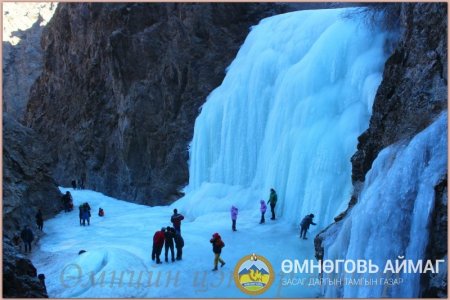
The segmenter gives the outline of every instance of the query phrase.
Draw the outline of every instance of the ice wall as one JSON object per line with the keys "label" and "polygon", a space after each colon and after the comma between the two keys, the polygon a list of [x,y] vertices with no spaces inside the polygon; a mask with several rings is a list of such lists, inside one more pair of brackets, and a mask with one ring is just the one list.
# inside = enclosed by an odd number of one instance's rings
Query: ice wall
{"label": "ice wall", "polygon": [[190,180],[186,190],[187,196],[176,204],[192,217],[198,216],[210,210],[228,210],[233,203],[242,209],[254,209],[257,214],[260,199],[268,200],[269,189],[273,187],[278,193],[277,213],[290,222],[298,223],[300,218],[312,211],[321,225],[329,224],[339,211],[344,209],[350,198],[351,190],[351,156],[356,150],[357,137],[367,128],[374,96],[381,79],[381,75],[386,55],[383,50],[387,34],[368,26],[354,9],[336,9],[295,12],[271,17],[263,20],[253,28],[229,69],[223,83],[210,94],[196,121],[193,140],[190,149]]}
{"label": "ice wall", "polygon": [[[370,259],[379,266],[385,266],[387,259],[394,261],[399,256],[415,261],[425,258],[425,249],[428,243],[430,218],[434,208],[434,188],[447,171],[447,113],[443,113],[433,124],[410,141],[391,146],[382,151],[374,162],[371,171],[367,173],[365,185],[360,195],[358,204],[352,209],[351,214],[343,224],[339,234],[335,240],[325,240],[323,244],[325,251],[324,259]],[[328,297],[353,297],[358,298],[377,297],[406,297],[413,298],[419,296],[420,280],[420,274],[400,274],[404,280],[403,284],[389,288],[383,285],[353,286],[348,285],[338,289],[329,286],[325,293]],[[387,279],[387,275],[365,273],[360,276],[369,279],[383,277]],[[340,274],[350,278],[352,275]],[[397,278],[395,274],[392,278]]]}

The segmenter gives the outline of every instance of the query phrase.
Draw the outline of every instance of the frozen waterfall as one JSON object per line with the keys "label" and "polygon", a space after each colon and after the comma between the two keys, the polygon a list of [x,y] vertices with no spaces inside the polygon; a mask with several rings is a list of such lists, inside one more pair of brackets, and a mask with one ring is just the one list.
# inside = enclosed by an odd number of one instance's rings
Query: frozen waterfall
{"label": "frozen waterfall", "polygon": [[[325,239],[324,243],[325,253],[324,259],[370,259],[379,266],[384,266],[387,260],[394,260],[401,256],[405,259],[416,261],[425,258],[425,249],[428,243],[430,217],[434,208],[434,188],[447,171],[447,113],[444,113],[437,121],[410,141],[391,146],[383,150],[374,162],[371,171],[367,174],[365,185],[360,195],[358,204],[352,209],[350,217],[346,219],[336,239],[332,241]],[[366,286],[345,286],[339,289],[329,287],[326,291],[326,297],[353,297],[358,298],[377,297],[419,297],[420,279],[420,274],[399,274],[405,282],[398,287],[387,287],[382,285]],[[380,274],[356,274],[368,279],[386,277],[380,270]],[[340,274],[351,278],[353,274]],[[397,274],[392,277],[396,278]]]}
{"label": "frozen waterfall", "polygon": [[254,26],[228,70],[223,83],[210,94],[196,121],[193,140],[190,147],[190,177],[185,197],[175,204],[191,217],[197,217],[209,211],[228,210],[233,203],[241,209],[253,209],[257,215],[260,199],[268,200],[269,189],[273,187],[278,194],[277,214],[287,221],[298,224],[300,218],[308,213],[315,213],[319,224],[323,226],[330,223],[335,215],[346,207],[351,193],[351,156],[356,151],[357,137],[367,128],[375,93],[381,80],[383,67],[387,54],[383,51],[387,34],[364,23],[363,16],[352,8],[293,12],[264,19],[258,25]]}

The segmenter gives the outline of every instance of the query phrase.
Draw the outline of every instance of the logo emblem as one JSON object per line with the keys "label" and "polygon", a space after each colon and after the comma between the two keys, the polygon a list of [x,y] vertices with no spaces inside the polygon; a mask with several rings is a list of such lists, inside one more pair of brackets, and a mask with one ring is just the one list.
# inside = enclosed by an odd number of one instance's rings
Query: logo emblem
{"label": "logo emblem", "polygon": [[259,295],[267,291],[273,283],[275,274],[273,270],[272,266],[268,260],[262,256],[254,254],[243,257],[239,262],[238,262],[234,270],[234,279],[237,286],[241,291],[247,294],[252,295]]}

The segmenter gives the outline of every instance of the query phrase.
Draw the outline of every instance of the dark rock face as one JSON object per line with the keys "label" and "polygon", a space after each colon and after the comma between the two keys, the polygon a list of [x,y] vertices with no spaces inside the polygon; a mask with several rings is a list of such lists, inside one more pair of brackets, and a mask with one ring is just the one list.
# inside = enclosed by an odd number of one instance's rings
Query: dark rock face
{"label": "dark rock face", "polygon": [[437,115],[447,109],[447,3],[417,3],[415,4],[403,4],[401,11],[401,22],[404,29],[400,43],[386,63],[382,81],[375,98],[369,129],[358,138],[358,150],[352,158],[352,176],[354,181],[364,181],[365,176],[379,152],[384,148],[400,140],[410,138],[431,124]]}
{"label": "dark rock face", "polygon": [[76,4],[63,3],[59,5],[54,16],[43,34],[42,44],[44,48],[44,71],[32,88],[26,115],[26,124],[37,131],[48,144],[53,162],[53,174],[60,185],[69,186],[72,179],[78,179],[85,175],[87,188],[94,189],[118,198],[151,205],[167,203],[180,197],[180,190],[188,181],[188,143],[192,139],[194,123],[201,105],[212,90],[220,84],[224,77],[226,67],[231,63],[251,26],[256,24],[264,17],[280,12],[283,6],[279,4],[176,4],[139,3],[119,4],[94,3]]}
{"label": "dark rock face", "polygon": [[[435,187],[435,205],[430,232],[429,243],[427,250],[427,259],[434,261],[440,259],[444,259],[447,263],[447,254],[448,250],[447,247],[448,227],[447,229],[448,219],[447,211],[448,203],[447,180],[446,177]],[[428,298],[434,298],[438,297],[443,298],[447,298],[447,271],[445,272],[440,272],[436,274],[428,273],[423,275],[421,279],[422,283],[422,293],[421,297]]]}
{"label": "dark rock face", "polygon": [[47,297],[45,286],[37,278],[36,270],[29,259],[25,258],[11,242],[14,236],[20,236],[20,232],[24,225],[28,224],[34,233],[36,241],[39,237],[35,221],[35,216],[39,207],[42,211],[44,219],[48,219],[60,211],[61,204],[60,199],[61,195],[49,171],[49,159],[42,153],[47,153],[46,147],[39,138],[32,130],[21,125],[5,112],[3,118],[3,297],[10,298],[40,298]]}
{"label": "dark rock face", "polygon": [[52,178],[49,169],[49,159],[42,154],[47,152],[45,145],[41,142],[38,136],[32,130],[21,125],[11,117],[5,114],[3,116],[3,235],[12,238],[15,234],[19,234],[23,226],[29,224],[31,229],[37,228],[35,224],[35,216],[39,208],[41,209],[45,220],[60,211],[61,206],[60,193],[55,182]]}
{"label": "dark rock face", "polygon": [[[21,254],[21,244],[14,246],[10,239],[19,235],[24,225],[29,224],[35,234],[35,241],[40,237],[34,222],[37,211],[41,207],[45,220],[59,211],[60,194],[54,181],[51,177],[49,170],[49,159],[44,155],[47,151],[37,135],[30,129],[23,126],[16,121],[22,119],[28,97],[29,89],[42,70],[42,52],[39,41],[42,30],[41,23],[43,17],[36,17],[36,21],[32,27],[27,30],[14,32],[13,36],[19,36],[22,40],[16,45],[3,41],[3,191],[3,298],[48,298],[45,286],[38,278],[36,270],[31,261]],[[35,12],[29,12],[28,19],[34,19]]]}
{"label": "dark rock face", "polygon": [[36,270],[31,261],[17,251],[17,249],[8,241],[3,241],[3,297],[6,298],[49,298],[48,297],[45,285],[38,279]]}

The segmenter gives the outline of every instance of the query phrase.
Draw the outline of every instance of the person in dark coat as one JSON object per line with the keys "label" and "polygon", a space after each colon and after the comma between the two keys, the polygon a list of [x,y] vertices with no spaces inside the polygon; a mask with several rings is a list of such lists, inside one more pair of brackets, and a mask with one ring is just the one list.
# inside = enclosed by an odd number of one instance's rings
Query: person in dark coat
{"label": "person in dark coat", "polygon": [[63,194],[62,200],[64,207],[65,212],[70,212],[73,208],[73,199],[70,192],[68,190],[64,196]]}
{"label": "person in dark coat", "polygon": [[81,216],[82,220],[82,225],[85,226],[86,220],[89,227],[90,223],[90,216],[91,218],[90,208],[89,204],[87,202],[83,204],[82,208],[82,212]]}
{"label": "person in dark coat", "polygon": [[86,175],[87,174],[83,172],[81,175],[81,184],[80,188],[83,190],[85,189]]}
{"label": "person in dark coat", "polygon": [[43,218],[41,210],[39,209],[37,214],[36,215],[36,223],[38,227],[38,229],[42,231],[43,227]]}
{"label": "person in dark coat", "polygon": [[261,217],[260,224],[266,223],[265,222],[265,215],[267,208],[266,204],[264,200],[260,200],[260,207]]}
{"label": "person in dark coat", "polygon": [[41,274],[38,275],[38,278],[40,282],[46,291],[45,276],[45,275],[41,273]]}
{"label": "person in dark coat", "polygon": [[165,262],[168,262],[168,252],[170,248],[172,262],[176,261],[175,260],[174,251],[174,239],[176,234],[175,229],[172,228],[168,226],[164,234],[165,234]]}
{"label": "person in dark coat", "polygon": [[313,222],[314,214],[310,214],[306,216],[305,216],[301,222],[300,225],[301,230],[300,233],[300,238],[307,239],[306,236],[307,230],[309,229],[310,225],[315,225],[317,224]]}
{"label": "person in dark coat", "polygon": [[73,189],[76,190],[77,187],[76,180],[72,180],[71,184],[72,184]]}
{"label": "person in dark coat", "polygon": [[225,264],[225,262],[221,259],[220,254],[221,256],[221,251],[222,249],[225,245],[220,236],[218,233],[214,233],[211,240],[210,241],[213,247],[213,252],[215,256],[214,261],[214,267],[212,270],[212,271],[216,271],[218,270],[217,265],[218,267],[218,262],[220,262],[222,268]]}
{"label": "person in dark coat", "polygon": [[164,245],[165,237],[165,229],[163,226],[160,231],[155,232],[154,236],[153,237],[152,258],[154,262],[156,258],[156,264],[161,264],[160,256]]}
{"label": "person in dark coat", "polygon": [[178,213],[177,209],[174,209],[174,213],[171,217],[171,221],[175,230],[178,234],[181,234],[181,222],[184,218],[184,216]]}
{"label": "person in dark coat", "polygon": [[175,234],[175,238],[176,256],[176,260],[182,260],[182,249],[184,246],[184,240],[180,234],[176,233]]}
{"label": "person in dark coat", "polygon": [[269,205],[270,203],[271,211],[272,215],[271,220],[275,220],[275,208],[277,201],[277,195],[274,189],[272,188],[270,191],[270,197],[268,201]]}
{"label": "person in dark coat", "polygon": [[25,245],[25,252],[31,252],[31,244],[34,239],[34,237],[33,233],[27,224],[22,231],[21,234],[21,238]]}
{"label": "person in dark coat", "polygon": [[105,216],[104,215],[104,210],[101,208],[99,208],[98,216],[99,215],[101,217]]}
{"label": "person in dark coat", "polygon": [[238,208],[237,208],[234,206],[232,206],[231,209],[232,228],[232,231],[237,231],[236,228],[236,224],[238,213]]}

